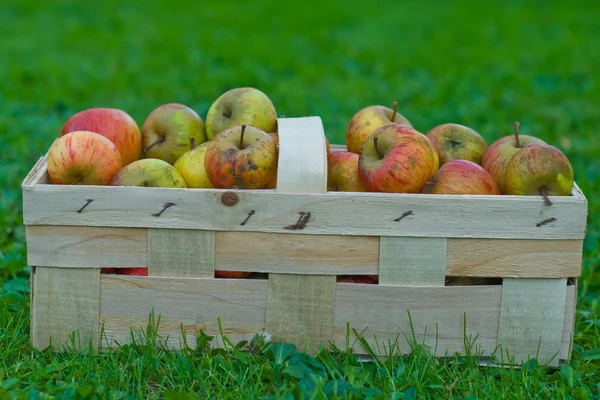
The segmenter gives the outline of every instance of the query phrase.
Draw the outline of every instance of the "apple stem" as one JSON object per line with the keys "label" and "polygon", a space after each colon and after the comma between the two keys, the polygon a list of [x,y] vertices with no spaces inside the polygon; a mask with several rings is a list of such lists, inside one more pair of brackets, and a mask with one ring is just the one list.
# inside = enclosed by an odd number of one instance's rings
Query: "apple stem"
{"label": "apple stem", "polygon": [[244,148],[243,142],[245,130],[246,129],[246,125],[244,123],[242,126],[241,124],[241,129],[240,142],[239,146],[240,150]]}
{"label": "apple stem", "polygon": [[548,190],[546,186],[542,186],[539,190],[541,195],[544,199],[544,202],[546,206],[552,206],[553,204],[549,198],[548,195]]}
{"label": "apple stem", "polygon": [[394,122],[395,117],[397,113],[398,108],[398,104],[395,100],[393,103],[393,111],[391,119],[392,122]]}
{"label": "apple stem", "polygon": [[377,144],[378,144],[378,137],[377,135],[373,137],[374,145],[374,149],[375,147],[376,152],[380,159],[383,159],[383,156],[380,151]]}
{"label": "apple stem", "polygon": [[518,130],[520,123],[517,121],[515,121],[514,124],[514,131],[516,147],[519,148],[521,147],[519,137],[519,130]]}
{"label": "apple stem", "polygon": [[144,187],[149,187],[149,182],[148,180],[144,180],[143,183]]}
{"label": "apple stem", "polygon": [[190,148],[192,151],[195,147],[195,141],[194,137],[190,137]]}
{"label": "apple stem", "polygon": [[161,137],[151,144],[144,149],[145,152],[147,152],[153,147],[158,144],[163,143],[165,141],[165,137],[163,136],[161,136]]}

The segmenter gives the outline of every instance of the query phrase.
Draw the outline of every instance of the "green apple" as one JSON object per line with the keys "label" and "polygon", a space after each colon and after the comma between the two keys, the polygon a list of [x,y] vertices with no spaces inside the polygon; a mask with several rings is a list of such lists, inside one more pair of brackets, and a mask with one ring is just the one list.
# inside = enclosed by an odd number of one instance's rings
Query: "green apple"
{"label": "green apple", "polygon": [[275,107],[267,95],[258,89],[250,87],[232,89],[224,93],[212,104],[207,113],[206,120],[206,133],[209,141],[224,130],[238,126],[245,125],[254,127],[268,133],[277,131],[277,115]]}
{"label": "green apple", "polygon": [[147,158],[132,162],[121,169],[114,177],[111,183],[114,186],[135,186],[154,187],[177,188],[187,188],[185,180],[173,166],[165,161],[153,158]]}
{"label": "green apple", "polygon": [[426,134],[439,156],[440,167],[449,161],[462,159],[471,161],[480,165],[487,148],[487,144],[484,138],[477,132],[469,127],[463,125],[452,123],[446,123],[433,128]]}
{"label": "green apple", "polygon": [[482,167],[489,172],[496,182],[499,189],[502,194],[506,194],[506,168],[513,156],[523,148],[533,144],[546,144],[542,139],[527,135],[520,135],[518,129],[519,123],[515,121],[514,128],[514,135],[505,136],[492,143],[486,151],[481,163]]}
{"label": "green apple", "polygon": [[224,188],[253,189],[264,188],[273,179],[277,166],[277,151],[275,142],[271,135],[255,127],[243,125],[224,130],[211,140],[207,146],[205,157],[205,169],[211,183],[217,188]]}
{"label": "green apple", "polygon": [[193,148],[185,153],[175,162],[174,166],[184,179],[186,182],[188,188],[214,188],[206,173],[204,165],[204,161],[207,147],[209,142],[205,142]]}
{"label": "green apple", "polygon": [[410,122],[403,116],[397,112],[398,108],[397,102],[393,102],[393,109],[384,106],[376,105],[365,107],[354,114],[349,123],[346,130],[346,146],[348,151],[358,154],[360,154],[363,145],[368,136],[377,129],[387,124],[395,123],[408,126],[412,126]]}
{"label": "green apple", "polygon": [[172,164],[189,149],[190,140],[192,137],[197,145],[206,141],[205,125],[201,117],[192,109],[182,104],[174,103],[169,103],[160,106],[152,111],[147,117],[142,128],[142,144],[145,158],[153,158],[160,159]]}

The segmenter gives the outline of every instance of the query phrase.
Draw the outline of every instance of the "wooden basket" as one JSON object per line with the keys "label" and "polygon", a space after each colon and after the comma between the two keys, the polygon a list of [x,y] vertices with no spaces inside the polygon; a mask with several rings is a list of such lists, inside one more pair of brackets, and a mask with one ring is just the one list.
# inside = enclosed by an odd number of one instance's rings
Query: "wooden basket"
{"label": "wooden basket", "polygon": [[[182,331],[219,334],[219,318],[224,334],[234,342],[250,339],[264,328],[277,339],[314,349],[332,342],[345,349],[348,326],[361,333],[369,343],[385,343],[403,332],[410,335],[410,319],[417,339],[434,348],[437,356],[465,352],[466,337],[477,337],[475,344],[485,357],[502,348],[518,361],[533,357],[554,365],[569,358],[576,302],[576,278],[580,276],[587,214],[587,200],[576,185],[571,196],[551,197],[552,207],[536,196],[479,196],[326,192],[327,166],[323,126],[319,117],[279,119],[280,147],[277,188],[273,190],[237,190],[48,185],[46,157],[40,159],[22,184],[29,265],[32,269],[32,299],[31,341],[36,348],[68,343],[72,331],[97,343],[102,324],[108,340],[130,341],[130,328],[146,327],[151,312],[161,316],[159,333],[174,347],[181,345]],[[215,279],[213,270],[266,272],[268,279]],[[100,274],[101,267],[149,267],[148,277]],[[335,275],[379,275],[379,284],[338,283]],[[476,283],[477,278],[498,278],[498,284],[452,285],[456,279]],[[365,354],[359,343],[350,337],[355,353]]]}

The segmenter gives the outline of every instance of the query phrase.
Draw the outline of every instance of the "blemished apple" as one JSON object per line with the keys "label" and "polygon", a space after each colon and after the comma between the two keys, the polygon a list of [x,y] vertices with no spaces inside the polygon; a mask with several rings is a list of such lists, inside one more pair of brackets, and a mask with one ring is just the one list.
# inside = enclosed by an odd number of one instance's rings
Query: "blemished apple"
{"label": "blemished apple", "polygon": [[277,166],[277,152],[276,145],[271,135],[255,127],[243,125],[230,128],[221,132],[211,140],[207,146],[205,158],[205,169],[210,180],[215,188],[240,189],[257,189],[264,188],[273,179]]}
{"label": "blemished apple", "polygon": [[366,190],[358,175],[358,167],[359,155],[355,153],[344,151],[340,152],[335,152],[328,155],[328,167],[327,190],[332,191],[357,192],[365,192]]}
{"label": "blemished apple", "polygon": [[359,158],[359,178],[367,190],[371,192],[420,193],[423,189],[434,167],[434,150],[426,136],[411,127],[398,124],[390,124],[379,128],[370,135],[365,142]]}
{"label": "blemished apple", "polygon": [[514,135],[505,136],[497,140],[489,146],[484,156],[481,164],[484,169],[489,172],[496,182],[501,193],[506,195],[506,168],[512,157],[524,147],[534,144],[547,144],[542,140],[532,136],[519,134],[519,122],[514,122]]}
{"label": "blemished apple", "polygon": [[185,181],[188,188],[214,188],[208,177],[205,169],[204,162],[208,142],[204,142],[183,154],[174,164],[175,169],[179,172]]}
{"label": "blemished apple", "polygon": [[170,164],[163,160],[152,158],[146,158],[134,162],[122,168],[114,177],[111,183],[112,186],[132,186],[153,187],[176,188],[187,188],[186,182],[179,172]]}
{"label": "blemished apple", "polygon": [[122,157],[116,145],[107,138],[97,133],[88,131],[74,131],[60,137],[54,141],[49,150],[47,160],[49,181],[54,184],[75,185],[108,185],[123,166]]}
{"label": "blemished apple", "polygon": [[144,152],[144,157],[160,159],[172,164],[186,152],[189,150],[190,139],[193,139],[196,145],[199,145],[207,140],[204,121],[195,111],[185,105],[177,103],[169,103],[160,106],[153,110],[147,117],[142,127],[142,144]]}
{"label": "blemished apple", "polygon": [[346,130],[346,146],[348,151],[358,154],[361,152],[362,147],[368,136],[372,134],[377,129],[388,124],[395,123],[412,127],[408,119],[396,111],[398,110],[397,102],[393,102],[393,109],[379,105],[368,106],[360,110],[354,114],[349,123]]}
{"label": "blemished apple", "polygon": [[111,140],[118,148],[122,158],[123,165],[126,165],[136,160],[140,159],[142,152],[142,139],[140,130],[136,122],[129,114],[122,110],[113,108],[89,108],[81,111],[71,116],[63,125],[60,134],[62,136],[70,132],[77,131],[88,131],[95,132]]}
{"label": "blemished apple", "polygon": [[269,97],[264,93],[256,88],[248,87],[242,87],[229,90],[216,99],[208,110],[206,118],[206,133],[209,141],[222,131],[238,126],[245,125],[254,127],[268,133],[277,131],[277,115],[275,107]]}
{"label": "blemished apple", "polygon": [[441,168],[446,162],[459,159],[468,160],[480,165],[487,148],[487,144],[484,138],[477,132],[471,128],[460,124],[452,123],[445,123],[432,128],[426,135],[439,155],[439,163]]}
{"label": "blemished apple", "polygon": [[505,178],[506,194],[511,195],[542,195],[548,206],[552,204],[547,196],[566,196],[571,195],[574,183],[574,176],[571,164],[567,157],[556,147],[546,144],[532,144],[522,148],[512,157],[506,168]]}
{"label": "blemished apple", "polygon": [[481,195],[499,195],[500,192],[492,176],[484,169],[480,165],[468,160],[452,160],[445,163],[425,186],[423,192],[431,194],[445,194],[456,195],[460,194]]}

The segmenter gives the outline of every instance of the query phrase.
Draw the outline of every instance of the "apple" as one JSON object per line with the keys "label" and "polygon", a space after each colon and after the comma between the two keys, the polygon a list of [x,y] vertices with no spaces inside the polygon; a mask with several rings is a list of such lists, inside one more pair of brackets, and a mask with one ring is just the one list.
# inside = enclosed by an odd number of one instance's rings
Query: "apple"
{"label": "apple", "polygon": [[505,136],[499,139],[490,145],[485,154],[481,163],[482,167],[489,172],[496,182],[501,193],[506,195],[506,168],[512,157],[524,147],[534,144],[546,144],[543,140],[529,135],[520,135],[518,128],[520,123],[514,122],[514,135]]}
{"label": "apple", "polygon": [[63,125],[60,134],[62,136],[74,131],[88,131],[95,132],[111,140],[118,148],[122,158],[123,166],[141,158],[141,144],[142,140],[140,131],[138,126],[134,119],[123,110],[112,108],[90,108],[79,112],[70,117]]}
{"label": "apple", "polygon": [[116,269],[116,273],[122,275],[144,276],[145,276],[149,275],[147,267],[130,267],[126,268],[118,268]]}
{"label": "apple", "polygon": [[432,169],[430,173],[430,177],[429,178],[431,179],[439,169],[440,167],[440,160],[439,155],[437,151],[429,139],[428,137],[428,139],[429,141],[432,146],[433,151],[434,161]]}
{"label": "apple", "polygon": [[232,89],[224,93],[214,101],[207,113],[206,120],[206,133],[209,141],[222,131],[238,126],[245,125],[254,127],[266,132],[275,132],[277,129],[277,116],[275,107],[267,95],[258,89],[250,87]]}
{"label": "apple", "polygon": [[466,126],[453,123],[445,123],[432,128],[426,135],[439,155],[439,163],[442,167],[446,162],[459,159],[468,160],[480,165],[487,148],[487,144],[484,138],[476,131]]}
{"label": "apple", "polygon": [[275,189],[277,184],[278,171],[279,155],[279,136],[277,132],[271,132],[273,133],[269,133],[275,143],[276,149],[275,171],[273,177],[265,187],[265,189]]}
{"label": "apple", "polygon": [[117,269],[118,268],[101,268],[101,274],[115,274]]}
{"label": "apple", "polygon": [[185,181],[188,188],[214,188],[214,187],[208,178],[205,168],[204,161],[208,142],[204,142],[197,146],[186,152],[175,162],[174,167],[181,175]]}
{"label": "apple", "polygon": [[365,141],[359,159],[358,171],[360,180],[368,191],[377,192],[390,192],[421,193],[434,167],[434,150],[426,136],[411,127],[394,123],[376,129]]}
{"label": "apple", "polygon": [[263,188],[273,179],[277,166],[277,152],[276,145],[272,137],[260,129],[250,126],[242,125],[224,130],[212,139],[207,146],[205,158],[205,169],[212,184],[217,188],[229,188],[250,189]]}
{"label": "apple", "polygon": [[114,177],[111,183],[112,186],[134,186],[155,187],[178,188],[187,188],[186,182],[179,172],[170,164],[163,160],[152,158],[146,158],[134,162],[122,168]]}
{"label": "apple", "polygon": [[365,192],[366,190],[359,177],[358,168],[359,154],[345,151],[347,152],[335,152],[328,155],[328,167],[327,190],[332,191],[359,192]]}
{"label": "apple", "polygon": [[220,278],[235,278],[239,279],[248,277],[251,273],[252,272],[234,271],[229,271],[215,270],[215,277]]}
{"label": "apple", "polygon": [[377,129],[388,124],[395,123],[408,126],[412,126],[410,122],[403,116],[397,112],[398,108],[397,102],[393,102],[393,109],[384,106],[376,105],[366,107],[358,111],[351,119],[346,130],[346,146],[348,151],[359,154],[367,137]]}
{"label": "apple", "polygon": [[60,137],[54,141],[49,150],[47,160],[49,181],[54,184],[83,185],[108,185],[123,166],[122,157],[116,145],[107,138],[97,133],[88,131],[74,131]]}
{"label": "apple", "polygon": [[142,144],[145,158],[155,158],[160,159],[172,164],[186,152],[189,148],[190,138],[198,145],[207,141],[204,122],[200,116],[192,109],[182,104],[174,103],[169,103],[160,106],[153,110],[147,117],[142,128]]}
{"label": "apple", "polygon": [[370,284],[376,284],[377,280],[372,278],[371,276],[365,275],[340,275],[336,277],[336,282],[341,283],[349,283]]}
{"label": "apple", "polygon": [[546,144],[531,144],[522,148],[514,155],[506,166],[505,179],[505,189],[507,195],[540,195],[544,197],[547,205],[553,205],[547,196],[566,196],[571,195],[574,183],[573,169],[569,160],[560,150],[553,146]]}
{"label": "apple", "polygon": [[490,174],[477,163],[467,160],[451,160],[442,165],[440,169],[426,185],[423,192],[433,194],[480,194],[499,195],[500,192],[494,180]]}

